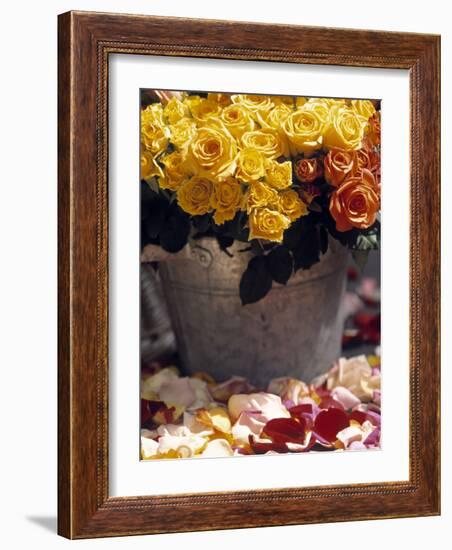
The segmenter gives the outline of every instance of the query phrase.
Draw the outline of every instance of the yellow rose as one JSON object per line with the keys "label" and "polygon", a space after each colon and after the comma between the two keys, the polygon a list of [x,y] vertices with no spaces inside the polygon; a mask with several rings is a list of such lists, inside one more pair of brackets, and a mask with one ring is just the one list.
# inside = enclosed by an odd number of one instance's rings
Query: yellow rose
{"label": "yellow rose", "polygon": [[292,185],[292,165],[291,161],[286,161],[281,163],[272,160],[268,160],[266,164],[265,181],[275,189],[284,189]]}
{"label": "yellow rose", "polygon": [[183,100],[184,104],[187,105],[191,112],[192,107],[197,105],[198,104],[204,99],[197,95],[187,95]]}
{"label": "yellow rose", "polygon": [[243,201],[243,195],[241,185],[233,178],[228,178],[228,179],[215,183],[213,188],[213,192],[211,196],[211,206],[216,210],[213,217],[216,224],[219,225],[223,224],[225,221],[232,220],[237,212],[241,208]]}
{"label": "yellow rose", "polygon": [[222,179],[232,175],[236,167],[237,147],[235,140],[227,131],[217,127],[204,127],[198,129],[189,146],[187,152],[187,158],[192,167],[194,173],[208,177],[215,180]]}
{"label": "yellow rose", "polygon": [[311,98],[305,103],[303,107],[305,110],[314,111],[319,117],[324,125],[329,121],[331,105],[327,99],[319,98]]}
{"label": "yellow rose", "polygon": [[249,223],[250,229],[249,240],[256,239],[254,238],[277,242],[282,242],[284,232],[290,225],[290,219],[277,211],[267,208],[254,208],[249,217]]}
{"label": "yellow rose", "polygon": [[153,155],[148,152],[149,151],[144,150],[141,154],[141,161],[140,166],[141,170],[140,171],[141,179],[149,179],[154,176],[160,176],[164,175],[160,167],[154,159]]}
{"label": "yellow rose", "polygon": [[282,192],[279,196],[280,200],[280,212],[289,218],[292,222],[296,220],[300,217],[307,214],[308,212],[306,204],[301,200],[297,192],[293,190],[287,190]]}
{"label": "yellow rose", "polygon": [[366,123],[370,117],[376,112],[376,110],[373,104],[370,100],[351,100],[351,107],[356,113],[364,118]]}
{"label": "yellow rose", "polygon": [[225,107],[231,104],[231,96],[230,94],[222,93],[208,93],[207,97],[209,100],[217,102],[221,107]]}
{"label": "yellow rose", "polygon": [[278,131],[272,128],[264,128],[262,129],[244,133],[241,139],[241,142],[244,147],[254,148],[260,151],[265,157],[273,159],[283,156],[288,156],[288,149],[283,137]]}
{"label": "yellow rose", "polygon": [[164,189],[177,190],[185,179],[187,178],[187,168],[185,164],[183,155],[179,151],[176,151],[164,156],[161,160],[165,167],[163,175],[159,180],[159,186]]}
{"label": "yellow rose", "polygon": [[251,183],[263,178],[265,171],[265,158],[259,150],[251,148],[245,148],[240,151],[237,160],[237,166],[236,177],[246,183]]}
{"label": "yellow rose", "polygon": [[288,106],[292,108],[294,104],[294,97],[289,95],[286,95],[282,96],[271,96],[271,98],[275,106],[284,105]]}
{"label": "yellow rose", "polygon": [[249,188],[246,197],[246,210],[249,215],[254,208],[265,207],[270,207],[275,209],[279,209],[279,198],[278,194],[275,190],[264,183],[257,181]]}
{"label": "yellow rose", "polygon": [[196,126],[195,122],[191,119],[184,118],[179,121],[175,124],[170,126],[170,140],[177,148],[182,149],[186,148],[189,144],[196,132]]}
{"label": "yellow rose", "polygon": [[309,100],[305,97],[296,97],[295,101],[295,105],[296,109],[297,109],[303,106]]}
{"label": "yellow rose", "polygon": [[240,94],[238,95],[232,95],[231,99],[233,103],[238,103],[243,105],[250,111],[254,114],[258,112],[267,111],[271,110],[274,106],[271,96],[263,95],[246,95]]}
{"label": "yellow rose", "polygon": [[207,213],[210,209],[211,198],[213,190],[213,183],[207,178],[198,176],[194,176],[177,189],[177,198],[179,206],[186,212],[191,215],[202,215]]}
{"label": "yellow rose", "polygon": [[155,155],[165,150],[168,144],[169,133],[169,129],[165,126],[163,118],[163,108],[161,104],[157,103],[147,106],[141,113],[141,141],[145,148],[151,153]]}
{"label": "yellow rose", "polygon": [[255,128],[255,124],[248,109],[241,104],[232,104],[224,108],[220,116],[220,119],[232,135],[237,138],[240,138],[244,132],[251,131]]}
{"label": "yellow rose", "polygon": [[170,124],[174,124],[176,123],[188,115],[188,107],[181,101],[176,97],[172,97],[168,102],[163,111],[164,115]]}
{"label": "yellow rose", "polygon": [[360,148],[364,132],[364,126],[362,121],[362,117],[349,107],[343,106],[334,106],[330,112],[330,121],[325,130],[323,138],[324,146],[329,149],[334,148],[341,148],[345,150],[355,150]]}
{"label": "yellow rose", "polygon": [[271,111],[262,113],[258,112],[256,116],[259,123],[263,128],[268,127],[276,129],[280,128],[282,124],[293,111],[293,107],[281,102],[280,104],[276,105]]}
{"label": "yellow rose", "polygon": [[193,117],[197,122],[202,124],[211,119],[216,118],[220,115],[221,110],[221,106],[216,102],[212,100],[201,98],[199,102],[193,103],[190,107],[191,112]]}
{"label": "yellow rose", "polygon": [[310,153],[322,147],[322,134],[324,130],[324,124],[322,119],[318,113],[314,110],[309,110],[304,106],[293,113],[286,119],[283,125],[283,129],[288,139],[292,155],[303,153]]}

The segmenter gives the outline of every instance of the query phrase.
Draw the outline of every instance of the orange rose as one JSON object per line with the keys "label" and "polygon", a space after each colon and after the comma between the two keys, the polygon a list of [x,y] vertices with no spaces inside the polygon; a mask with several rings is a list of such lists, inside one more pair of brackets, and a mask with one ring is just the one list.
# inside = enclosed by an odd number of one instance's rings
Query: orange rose
{"label": "orange rose", "polygon": [[341,232],[349,231],[353,228],[364,229],[370,227],[375,222],[377,213],[380,207],[379,188],[372,173],[364,168],[361,172],[349,177],[332,193],[329,206],[330,212],[336,223],[336,229]]}
{"label": "orange rose", "polygon": [[296,162],[295,167],[295,174],[298,180],[303,183],[311,183],[322,175],[322,166],[317,158],[305,158]]}
{"label": "orange rose", "polygon": [[376,111],[369,119],[366,126],[365,130],[365,134],[370,143],[375,146],[379,146],[381,142],[381,120],[380,111]]}
{"label": "orange rose", "polygon": [[380,180],[380,168],[381,162],[379,153],[373,150],[368,146],[366,146],[356,152],[356,165],[355,170],[359,173],[362,169],[366,169],[372,172],[377,182],[381,181]]}
{"label": "orange rose", "polygon": [[338,148],[332,148],[324,159],[324,168],[325,178],[327,182],[336,187],[337,187],[343,182],[345,178],[353,172],[355,165],[355,152],[351,150],[345,150]]}

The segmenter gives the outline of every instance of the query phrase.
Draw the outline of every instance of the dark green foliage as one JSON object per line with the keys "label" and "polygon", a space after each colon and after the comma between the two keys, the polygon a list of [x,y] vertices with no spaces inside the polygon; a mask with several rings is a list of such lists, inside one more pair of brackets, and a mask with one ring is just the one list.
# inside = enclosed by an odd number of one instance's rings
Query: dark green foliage
{"label": "dark green foliage", "polygon": [[301,232],[301,238],[297,246],[293,251],[294,259],[294,270],[296,271],[300,269],[308,269],[320,260],[320,239],[318,225],[315,224],[311,216],[305,216],[301,218],[300,230]]}
{"label": "dark green foliage", "polygon": [[165,251],[173,253],[177,252],[183,248],[187,243],[190,230],[190,223],[188,217],[175,212],[167,217],[160,233],[160,244]]}
{"label": "dark green foliage", "polygon": [[190,231],[190,223],[189,216],[179,208],[176,202],[171,202],[164,196],[153,191],[147,182],[141,181],[141,246],[143,247],[147,244],[159,244],[164,249],[169,252],[178,252],[187,244]]}
{"label": "dark green foliage", "polygon": [[263,255],[253,257],[249,262],[248,266],[242,276],[240,283],[240,296],[242,305],[251,304],[256,302],[263,298],[270,290],[272,286],[272,277],[268,269],[267,261],[267,257]]}
{"label": "dark green foliage", "polygon": [[293,260],[292,255],[288,248],[284,245],[275,247],[271,250],[267,257],[267,266],[273,281],[285,285],[293,272]]}

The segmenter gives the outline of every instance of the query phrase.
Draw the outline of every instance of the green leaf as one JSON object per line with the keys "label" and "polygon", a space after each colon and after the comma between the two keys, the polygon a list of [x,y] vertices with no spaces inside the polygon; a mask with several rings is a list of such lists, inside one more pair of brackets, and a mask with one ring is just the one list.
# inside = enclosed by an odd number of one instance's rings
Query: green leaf
{"label": "green leaf", "polygon": [[[229,248],[234,243],[234,239],[231,237],[219,234],[216,235],[217,241],[221,250],[227,252],[227,248]],[[231,255],[230,253],[227,254]]]}
{"label": "green leaf", "polygon": [[190,230],[190,223],[188,217],[173,212],[166,220],[160,232],[160,243],[163,249],[169,252],[174,253],[182,249],[187,243]]}
{"label": "green leaf", "polygon": [[315,212],[321,213],[322,211],[322,207],[315,201],[313,201],[309,204],[308,209],[309,210]]}
{"label": "green leaf", "polygon": [[239,288],[242,305],[251,304],[256,302],[263,298],[270,290],[272,286],[272,278],[267,267],[267,259],[264,255],[254,257],[250,260],[247,268],[244,272],[241,279]]}
{"label": "green leaf", "polygon": [[293,250],[294,262],[294,267],[295,271],[302,269],[308,269],[320,260],[320,240],[318,228],[307,215],[306,217],[301,218],[302,222],[300,227],[301,237],[297,247]]}
{"label": "green leaf", "polygon": [[163,225],[169,209],[169,203],[163,198],[152,191],[146,183],[141,188],[141,211],[142,229],[147,240],[156,239]]}
{"label": "green leaf", "polygon": [[356,243],[353,248],[356,250],[364,251],[365,250],[374,250],[379,249],[379,236],[375,233],[371,233],[367,234],[360,234],[357,236]]}
{"label": "green leaf", "polygon": [[198,216],[193,216],[192,219],[193,224],[195,228],[199,233],[203,233],[207,232],[210,226],[211,217],[208,213],[204,215]]}
{"label": "green leaf", "polygon": [[294,250],[299,244],[302,237],[301,227],[301,223],[302,217],[300,219],[294,222],[284,233],[283,239],[283,243],[288,249]]}
{"label": "green leaf", "polygon": [[247,216],[242,212],[238,212],[234,218],[234,219],[226,222],[220,226],[213,224],[213,228],[215,232],[223,235],[231,237],[235,240],[244,242],[248,242],[249,232],[249,228],[245,227],[245,224],[247,220]]}
{"label": "green leaf", "polygon": [[354,261],[361,271],[363,271],[368,259],[368,257],[370,250],[368,249],[361,250],[355,249],[354,248],[351,252]]}
{"label": "green leaf", "polygon": [[293,272],[293,258],[288,248],[282,245],[274,248],[271,251],[267,256],[267,266],[273,280],[278,283],[285,285]]}
{"label": "green leaf", "polygon": [[159,187],[158,182],[156,177],[149,178],[151,179],[146,180],[148,185],[153,192],[157,194],[159,194]]}
{"label": "green leaf", "polygon": [[322,254],[326,253],[328,249],[328,232],[326,228],[322,225],[320,225],[319,228],[320,248]]}

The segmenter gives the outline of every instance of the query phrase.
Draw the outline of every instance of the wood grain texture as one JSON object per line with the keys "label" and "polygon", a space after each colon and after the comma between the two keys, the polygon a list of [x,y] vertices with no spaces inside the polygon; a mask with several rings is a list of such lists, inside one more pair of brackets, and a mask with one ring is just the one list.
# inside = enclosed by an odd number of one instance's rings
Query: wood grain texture
{"label": "wood grain texture", "polygon": [[[439,460],[439,248],[440,244],[439,143],[439,37],[430,35],[198,20],[127,15],[72,12],[59,16],[59,426],[59,534],[74,538],[353,520],[438,514],[440,505]],[[108,497],[108,102],[108,56],[113,53],[201,57],[409,69],[410,73],[411,119],[410,358],[410,480],[405,482],[152,497]]]}

